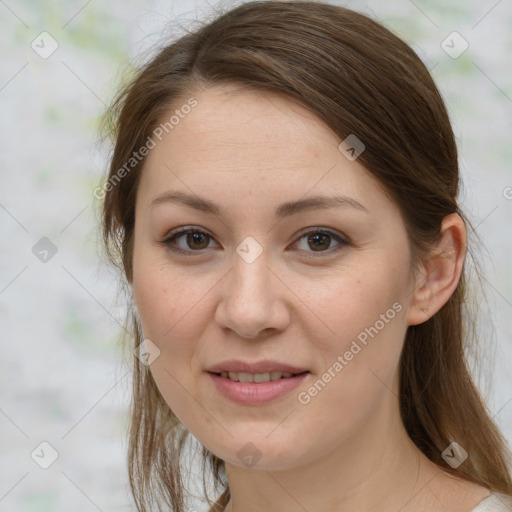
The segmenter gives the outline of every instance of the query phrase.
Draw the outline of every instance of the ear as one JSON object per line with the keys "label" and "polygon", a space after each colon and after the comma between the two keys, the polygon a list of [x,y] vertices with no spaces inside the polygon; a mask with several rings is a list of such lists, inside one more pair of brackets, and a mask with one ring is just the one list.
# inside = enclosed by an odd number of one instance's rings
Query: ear
{"label": "ear", "polygon": [[458,285],[462,272],[467,250],[467,235],[464,222],[458,214],[452,213],[444,218],[441,225],[441,238],[435,249],[422,261],[418,279],[416,283],[416,287],[413,291],[408,314],[408,325],[415,325],[423,323],[429,319],[447,303]]}

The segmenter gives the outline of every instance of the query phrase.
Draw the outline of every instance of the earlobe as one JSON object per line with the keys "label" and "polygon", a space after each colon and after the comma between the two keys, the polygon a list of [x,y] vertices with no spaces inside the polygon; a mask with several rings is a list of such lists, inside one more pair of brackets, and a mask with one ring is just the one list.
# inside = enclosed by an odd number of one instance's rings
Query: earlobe
{"label": "earlobe", "polygon": [[441,226],[441,238],[439,243],[422,263],[422,274],[419,283],[414,291],[408,314],[408,325],[417,325],[425,322],[441,309],[448,301],[454,292],[461,277],[467,249],[467,236],[464,222],[458,214],[454,213],[444,217]]}

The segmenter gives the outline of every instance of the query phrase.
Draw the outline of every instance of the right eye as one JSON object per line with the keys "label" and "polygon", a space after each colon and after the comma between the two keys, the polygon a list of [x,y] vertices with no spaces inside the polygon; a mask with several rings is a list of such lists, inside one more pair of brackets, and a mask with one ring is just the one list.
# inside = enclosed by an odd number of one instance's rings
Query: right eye
{"label": "right eye", "polygon": [[[205,232],[195,228],[185,227],[180,227],[171,232],[167,238],[160,243],[174,252],[181,254],[186,254],[190,255],[192,253],[201,251],[207,248],[209,240],[214,240],[211,236]],[[183,237],[188,248],[181,247],[177,245],[176,241],[182,239]]]}

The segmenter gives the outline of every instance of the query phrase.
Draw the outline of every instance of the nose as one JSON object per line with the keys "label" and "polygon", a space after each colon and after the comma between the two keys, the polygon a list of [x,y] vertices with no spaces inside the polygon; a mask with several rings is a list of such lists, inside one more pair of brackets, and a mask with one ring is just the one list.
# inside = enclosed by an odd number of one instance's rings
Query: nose
{"label": "nose", "polygon": [[285,299],[285,295],[290,293],[286,286],[269,264],[264,252],[254,261],[250,263],[235,254],[233,267],[223,280],[224,284],[215,317],[217,323],[221,328],[233,330],[239,337],[253,339],[269,335],[274,331],[284,330],[290,321],[290,316]]}

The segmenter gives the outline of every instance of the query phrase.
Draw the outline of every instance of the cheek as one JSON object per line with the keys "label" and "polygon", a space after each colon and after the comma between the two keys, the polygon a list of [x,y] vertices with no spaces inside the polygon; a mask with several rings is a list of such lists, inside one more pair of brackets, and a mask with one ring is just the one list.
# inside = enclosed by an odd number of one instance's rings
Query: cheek
{"label": "cheek", "polygon": [[[133,283],[134,299],[139,315],[144,337],[158,347],[159,355],[152,364],[150,368],[159,388],[175,390],[178,382],[182,382],[190,371],[190,362],[194,347],[194,339],[198,339],[199,334],[194,331],[194,326],[189,320],[194,313],[194,301],[189,287],[160,264],[147,261],[146,265],[141,257],[138,266],[134,264],[134,276]],[[196,309],[200,309],[200,305],[196,305]],[[171,376],[176,377],[176,381]]]}
{"label": "cheek", "polygon": [[[160,351],[160,357],[151,365],[151,369],[158,373],[158,379],[165,381],[165,386],[177,392],[180,383],[189,382],[200,370],[197,355],[200,345],[200,340],[204,339],[204,331],[213,315],[210,294],[221,280],[222,274],[206,270],[202,272],[181,267],[171,264],[165,255],[148,250],[139,252],[138,258],[134,258],[134,270],[133,289],[135,303],[139,314],[144,336],[157,346]],[[177,381],[169,377],[169,373],[176,377]]]}
{"label": "cheek", "polygon": [[[192,281],[185,275],[181,275],[177,270],[149,255],[147,258],[140,257],[134,265],[133,289],[136,306],[139,313],[144,336],[158,347],[159,355],[151,364],[149,368],[156,385],[169,407],[181,422],[187,425],[191,424],[191,418],[202,417],[202,407],[195,407],[191,396],[195,396],[196,376],[197,369],[192,367],[197,346],[197,340],[201,338],[202,324],[193,320],[206,314],[201,298],[205,293],[200,283]],[[203,423],[209,419],[202,418]]]}
{"label": "cheek", "polygon": [[347,272],[337,272],[325,287],[319,286],[317,295],[308,297],[308,303],[314,304],[314,316],[310,315],[309,335],[313,341],[322,361],[318,385],[308,395],[317,393],[318,413],[323,414],[326,403],[335,403],[344,411],[343,420],[348,428],[366,416],[376,405],[384,393],[388,393],[399,360],[404,337],[407,328],[404,299],[407,283],[406,262],[384,256],[377,261],[354,266]]}
{"label": "cheek", "polygon": [[134,265],[134,275],[133,282],[134,298],[137,309],[140,315],[142,325],[145,336],[151,339],[162,340],[166,333],[171,330],[174,322],[184,304],[173,299],[169,291],[172,284],[169,281],[169,276],[164,274],[158,267],[150,264],[144,264],[141,260],[140,265]]}
{"label": "cheek", "polygon": [[163,342],[180,330],[182,323],[186,323],[187,314],[194,314],[194,307],[200,300],[202,285],[200,280],[189,278],[187,274],[175,266],[171,266],[166,256],[158,251],[140,248],[134,252],[133,285],[134,299],[140,316],[145,336]]}
{"label": "cheek", "polygon": [[[308,280],[298,280],[294,290],[303,300],[312,314],[307,314],[309,327],[312,334],[314,324],[317,334],[315,338],[319,349],[324,352],[348,350],[352,340],[359,338],[363,343],[369,330],[381,339],[395,339],[394,333],[403,331],[402,315],[397,311],[405,309],[404,299],[408,283],[406,261],[393,261],[391,257],[383,253],[381,257],[361,258],[359,262],[332,272],[313,287]],[[378,334],[371,328],[376,327]]]}

